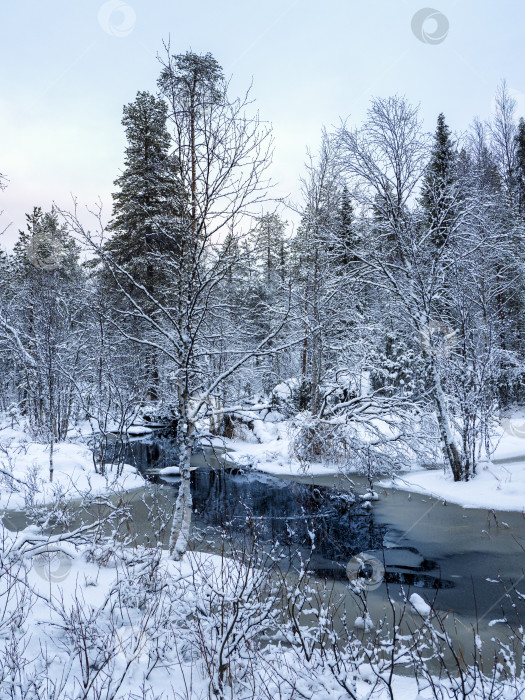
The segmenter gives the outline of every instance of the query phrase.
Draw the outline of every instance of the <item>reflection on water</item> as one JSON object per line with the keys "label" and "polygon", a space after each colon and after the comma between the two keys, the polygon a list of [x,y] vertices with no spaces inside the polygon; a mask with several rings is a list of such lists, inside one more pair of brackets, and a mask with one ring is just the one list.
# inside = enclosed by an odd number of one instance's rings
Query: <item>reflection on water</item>
{"label": "reflection on water", "polygon": [[315,549],[310,564],[311,570],[317,575],[333,579],[346,579],[346,564],[355,554],[369,551],[386,564],[385,581],[392,583],[403,583],[434,588],[451,587],[451,582],[441,580],[439,571],[434,563],[424,558],[415,550],[399,547],[382,550],[388,527],[375,522],[373,511],[363,508],[360,501],[348,493],[343,493],[327,487],[284,480],[258,473],[234,474],[224,471],[199,469],[192,474],[192,484],[197,523],[220,526],[226,523],[235,531],[241,533],[250,521],[257,521],[263,541],[283,544],[307,557],[313,535]]}
{"label": "reflection on water", "polygon": [[315,545],[315,552],[311,562],[312,569],[337,578],[344,578],[347,561],[355,554],[365,550],[381,548],[385,527],[375,525],[372,515],[353,502],[350,494],[340,494],[328,488],[283,481],[266,475],[254,474],[235,475],[224,471],[199,469],[192,476],[195,511],[199,522],[218,527],[228,522],[233,532],[242,533],[251,520],[256,522],[262,542],[279,543],[300,552],[304,557],[308,556],[312,539]]}
{"label": "reflection on water", "polygon": [[[339,491],[330,487],[281,479],[256,472],[241,472],[221,469],[221,455],[208,450],[194,455],[193,464],[198,468],[190,474],[195,515],[193,526],[200,529],[228,526],[233,534],[243,535],[248,526],[256,526],[262,544],[278,544],[288,549],[291,555],[308,558],[313,537],[315,548],[309,567],[315,575],[337,580],[346,580],[346,566],[351,558],[360,552],[369,552],[385,563],[385,580],[390,583],[401,583],[436,589],[453,587],[453,582],[442,579],[439,568],[413,548],[404,546],[385,547],[385,539],[392,539],[393,529],[375,520],[373,511],[363,507],[360,500],[353,493]],[[158,475],[158,470],[176,464],[177,451],[168,435],[114,444],[107,458],[118,452],[123,460],[136,466],[149,480],[161,482],[171,486],[174,498],[180,481],[176,478],[166,478]]]}

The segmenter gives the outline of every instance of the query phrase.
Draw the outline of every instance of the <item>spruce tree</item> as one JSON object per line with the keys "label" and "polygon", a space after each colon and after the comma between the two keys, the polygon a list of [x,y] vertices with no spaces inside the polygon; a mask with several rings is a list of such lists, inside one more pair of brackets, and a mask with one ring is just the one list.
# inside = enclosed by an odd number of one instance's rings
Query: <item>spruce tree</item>
{"label": "spruce tree", "polygon": [[[165,303],[171,295],[170,263],[179,259],[182,254],[181,215],[183,208],[183,199],[176,171],[176,159],[169,154],[171,138],[167,128],[167,106],[164,101],[148,92],[138,92],[136,100],[124,107],[122,124],[125,128],[127,142],[124,172],[114,183],[120,189],[113,196],[113,218],[107,229],[114,234],[105,245],[106,262],[118,277],[116,286],[141,302],[148,313],[152,310],[149,300],[145,299],[139,285]],[[159,398],[158,389],[159,375],[157,353],[152,349],[147,351],[146,366],[149,399],[155,401]],[[110,290],[114,286],[110,278],[102,281]],[[133,332],[139,335],[143,332],[136,327]],[[130,275],[132,282],[125,276]]]}
{"label": "spruce tree", "polygon": [[159,267],[154,258],[169,251],[175,252],[180,244],[177,234],[177,223],[181,208],[180,188],[177,183],[174,160],[169,154],[171,140],[166,126],[167,107],[164,101],[147,92],[139,92],[134,102],[124,107],[122,124],[125,128],[128,144],[126,148],[125,168],[121,176],[114,181],[119,190],[113,197],[113,218],[108,227],[113,235],[106,245],[106,252],[112,255],[114,261],[137,279],[150,291],[157,288],[161,281]]}
{"label": "spruce tree", "polygon": [[342,250],[340,258],[340,262],[344,266],[351,262],[355,262],[357,259],[355,255],[358,242],[358,238],[355,231],[354,220],[354,212],[347,186],[345,185],[342,190],[338,214],[337,227],[337,234],[340,244]]}
{"label": "spruce tree", "polygon": [[52,208],[50,212],[43,212],[40,207],[34,207],[30,214],[26,214],[27,230],[20,230],[18,239],[14,247],[14,275],[21,281],[36,280],[35,284],[37,288],[51,272],[63,279],[70,279],[79,272],[78,263],[79,249],[74,239],[70,236],[66,225],[60,225],[56,211]]}
{"label": "spruce tree", "polygon": [[79,348],[74,346],[83,304],[83,276],[78,262],[79,250],[66,225],[60,225],[56,211],[44,212],[37,206],[27,216],[27,230],[21,231],[10,260],[9,285],[11,292],[10,306],[16,310],[16,320],[26,357],[33,357],[32,364],[24,362],[16,368],[19,403],[35,435],[54,441],[65,438],[71,414],[72,384],[70,380],[79,357]]}
{"label": "spruce tree", "polygon": [[520,215],[525,215],[525,122],[524,118],[520,118],[517,135],[516,136],[516,177],[518,210]]}
{"label": "spruce tree", "polygon": [[447,239],[456,216],[455,212],[456,194],[455,184],[457,179],[456,170],[456,154],[449,127],[442,112],[438,117],[430,161],[427,167],[422,190],[421,200],[425,213],[425,223],[430,235],[430,239],[437,248],[441,248]]}
{"label": "spruce tree", "polygon": [[254,250],[259,269],[269,288],[279,280],[283,280],[286,273],[285,269],[287,258],[287,244],[285,233],[287,222],[282,220],[277,213],[265,213],[258,218],[253,236]]}

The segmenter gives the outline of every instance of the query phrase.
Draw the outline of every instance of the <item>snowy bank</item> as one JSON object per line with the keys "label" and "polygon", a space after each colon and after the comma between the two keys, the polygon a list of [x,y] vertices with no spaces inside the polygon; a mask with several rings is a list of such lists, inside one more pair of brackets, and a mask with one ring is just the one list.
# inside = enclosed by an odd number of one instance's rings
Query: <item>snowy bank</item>
{"label": "snowy bank", "polygon": [[10,509],[21,510],[30,505],[44,506],[51,503],[59,496],[65,496],[69,499],[81,498],[88,495],[97,496],[116,489],[131,489],[139,487],[143,484],[143,479],[134,467],[125,465],[118,471],[116,466],[106,465],[103,475],[96,473],[92,453],[86,446],[69,443],[58,443],[54,446],[53,459],[53,482],[49,477],[49,445],[31,442],[25,442],[23,434],[5,430],[1,432],[0,473],[0,509]]}
{"label": "snowy bank", "polygon": [[421,469],[403,472],[388,479],[381,480],[379,486],[390,487],[427,495],[468,508],[478,508],[520,512],[525,510],[525,428],[525,418],[518,417],[502,421],[502,426],[495,430],[492,439],[491,461],[486,460],[479,463],[475,475],[467,482],[454,482],[449,469],[437,469],[433,470]]}
{"label": "snowy bank", "polygon": [[[218,661],[226,663],[234,682],[230,697],[242,697],[248,668],[250,688],[261,686],[257,697],[295,698],[297,688],[305,688],[304,697],[332,700],[341,697],[340,675],[333,672],[334,662],[328,653],[305,660],[300,644],[284,647],[274,642],[256,648],[249,665],[233,644],[220,656],[226,630],[235,629],[241,652],[246,646],[242,637],[251,635],[257,614],[261,616],[263,630],[265,604],[254,597],[248,606],[244,598],[254,572],[244,575],[242,566],[219,556],[196,552],[186,554],[181,563],[170,560],[166,552],[142,549],[114,549],[108,559],[103,548],[80,551],[70,545],[68,554],[32,555],[12,559],[19,573],[14,585],[24,592],[22,607],[14,596],[0,612],[0,622],[18,621],[11,634],[0,637],[0,659],[8,659],[14,643],[19,651],[16,661],[23,669],[16,687],[10,674],[0,675],[0,697],[13,697],[13,685],[28,697],[33,679],[36,687],[60,687],[58,698],[78,697],[78,687],[91,686],[89,697],[110,697],[121,700],[156,697],[160,700],[176,697],[198,700],[211,696]],[[437,697],[424,691],[426,683],[409,675],[391,675],[387,650],[385,662],[371,657],[366,635],[377,627],[368,612],[354,622],[361,635],[354,637],[350,655],[344,652],[345,682],[355,698],[396,699]],[[427,618],[431,608],[415,593],[409,601],[422,617]],[[433,679],[445,697],[453,697],[447,679]],[[240,589],[242,602],[234,618],[229,615]],[[208,598],[220,600],[223,607],[215,612]],[[486,698],[481,689],[468,697]],[[510,693],[497,696],[511,699]],[[184,697],[175,690],[185,689]]]}
{"label": "snowy bank", "polygon": [[[492,439],[492,461],[481,461],[477,468],[477,474],[468,482],[454,482],[449,469],[424,469],[417,466],[400,471],[397,475],[381,480],[379,485],[428,495],[469,508],[484,508],[511,511],[521,511],[525,509],[525,417],[516,417],[496,429]],[[285,420],[278,414],[267,414],[263,419],[255,413],[246,417],[250,419],[250,428],[241,424],[238,438],[224,441],[230,459],[237,464],[277,476],[291,476],[306,475],[315,476],[335,474],[340,471],[339,465],[327,463],[303,463],[290,455],[291,421]]]}
{"label": "snowy bank", "polygon": [[451,474],[442,470],[422,470],[404,473],[382,481],[379,485],[385,487],[390,487],[427,495],[460,505],[466,508],[483,508],[507,511],[523,511],[525,507],[525,462],[510,462],[505,464],[483,463],[479,465],[476,475],[469,482],[454,482]]}
{"label": "snowy bank", "polygon": [[253,468],[263,472],[277,476],[316,475],[325,475],[338,473],[339,469],[336,465],[327,465],[320,463],[314,463],[304,464],[290,456],[290,422],[281,420],[272,420],[273,416],[271,414],[264,419],[253,417],[253,430],[244,429],[243,439],[228,439],[220,442],[227,448],[229,458],[238,465]]}

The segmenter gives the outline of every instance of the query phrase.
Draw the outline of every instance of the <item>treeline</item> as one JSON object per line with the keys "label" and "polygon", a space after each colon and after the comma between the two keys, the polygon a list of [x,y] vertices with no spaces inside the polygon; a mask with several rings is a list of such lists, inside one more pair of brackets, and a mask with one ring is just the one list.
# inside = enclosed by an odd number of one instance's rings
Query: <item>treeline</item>
{"label": "treeline", "polygon": [[[249,97],[231,98],[222,69],[212,56],[190,53],[163,57],[157,93],[142,92],[124,109],[123,126],[128,140],[122,174],[116,179],[111,222],[104,227],[101,210],[94,213],[94,225],[87,230],[77,212],[33,209],[13,251],[0,259],[0,408],[24,421],[34,436],[51,442],[62,440],[77,421],[90,420],[94,430],[103,432],[111,425],[127,426],[144,406],[173,421],[181,449],[181,469],[186,473],[195,440],[202,438],[204,425],[219,435],[231,430],[231,416],[253,396],[289,417],[299,414],[302,427],[296,440],[297,455],[306,459],[325,454],[357,465],[373,460],[384,466],[397,466],[420,435],[423,417],[431,418],[424,432],[439,441],[441,453],[457,480],[470,479],[500,409],[525,398],[523,237],[525,210],[525,126],[504,83],[499,88],[493,120],[488,125],[476,120],[467,135],[455,136],[441,113],[434,134],[425,134],[417,109],[400,96],[373,100],[363,125],[323,134],[318,154],[309,158],[303,174],[301,202],[274,202],[268,178],[272,146],[271,132],[252,110]],[[190,488],[180,497],[178,531],[183,533]],[[286,222],[292,210],[301,217],[296,231]],[[290,392],[273,389],[286,381]]]}

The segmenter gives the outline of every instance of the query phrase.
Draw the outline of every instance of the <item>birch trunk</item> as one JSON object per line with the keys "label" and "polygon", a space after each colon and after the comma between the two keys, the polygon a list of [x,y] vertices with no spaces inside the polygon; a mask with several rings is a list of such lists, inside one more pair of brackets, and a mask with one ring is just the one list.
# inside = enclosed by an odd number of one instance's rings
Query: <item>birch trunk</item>
{"label": "birch trunk", "polygon": [[433,390],[437,420],[442,442],[442,448],[446,462],[450,465],[453,475],[454,481],[462,481],[464,474],[463,461],[461,457],[461,452],[456,443],[442,386],[440,374],[433,357],[430,358],[431,370],[431,376],[433,384]]}

